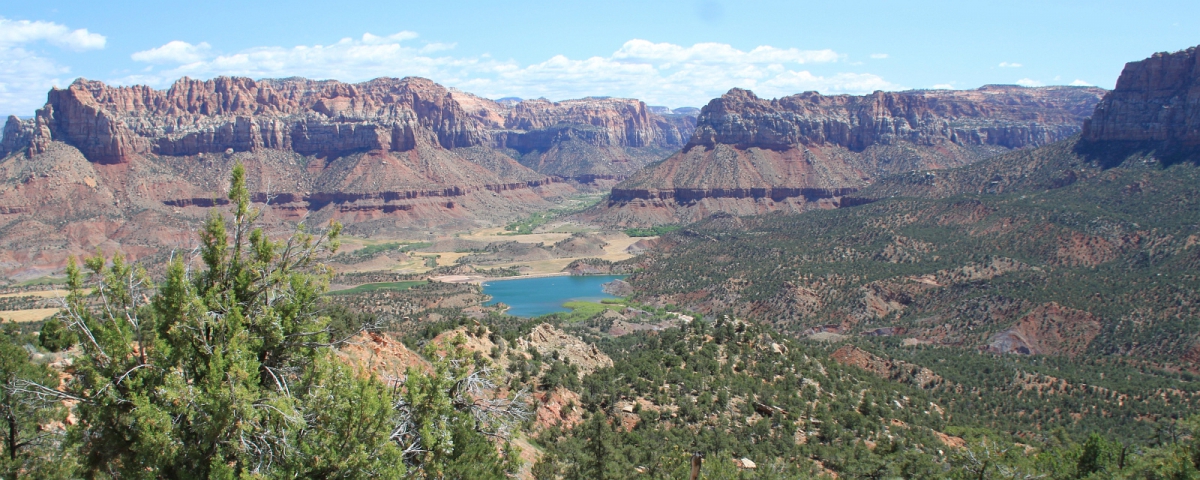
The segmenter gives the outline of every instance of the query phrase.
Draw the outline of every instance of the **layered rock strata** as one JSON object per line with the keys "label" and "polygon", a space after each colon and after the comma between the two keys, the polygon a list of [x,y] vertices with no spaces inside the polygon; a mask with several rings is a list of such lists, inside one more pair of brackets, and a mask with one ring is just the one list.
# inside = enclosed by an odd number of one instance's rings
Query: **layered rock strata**
{"label": "layered rock strata", "polygon": [[962,166],[1013,149],[1036,147],[1061,140],[1080,132],[1084,120],[1106,91],[1088,87],[1047,87],[987,86],[976,90],[883,92],[862,96],[826,96],[810,92],[774,100],[760,99],[748,90],[734,89],[703,108],[694,135],[679,153],[615,186],[608,204],[594,215],[609,222],[633,225],[693,221],[715,212],[753,214],[776,210],[800,211],[811,208],[840,206],[843,198],[882,176],[911,170]]}
{"label": "layered rock strata", "polygon": [[[135,156],[150,154],[176,156],[274,149],[321,157],[337,157],[364,151],[409,152],[419,143],[453,149],[480,146],[513,152],[518,156],[535,154],[529,163],[565,177],[580,175],[627,175],[646,162],[636,162],[628,167],[610,165],[646,156],[676,149],[685,143],[694,129],[693,116],[652,114],[640,100],[595,98],[557,102],[542,100],[502,103],[451,90],[422,78],[382,78],[358,84],[300,79],[266,80],[222,77],[206,81],[183,78],[164,91],[143,86],[117,87],[80,79],[65,89],[54,89],[25,137],[14,136],[9,151],[21,143],[29,145],[31,154],[42,153],[50,141],[61,141],[80,149],[90,161],[106,164],[127,162]],[[565,144],[584,154],[560,160],[553,152]],[[595,162],[582,157],[595,150],[608,162]]]}
{"label": "layered rock strata", "polygon": [[1084,127],[1083,138],[1086,142],[1110,144],[1118,143],[1162,149],[1175,153],[1195,155],[1200,143],[1200,51],[1196,46],[1176,53],[1157,53],[1146,59],[1126,64],[1113,91],[1109,92],[1097,106],[1094,114]]}

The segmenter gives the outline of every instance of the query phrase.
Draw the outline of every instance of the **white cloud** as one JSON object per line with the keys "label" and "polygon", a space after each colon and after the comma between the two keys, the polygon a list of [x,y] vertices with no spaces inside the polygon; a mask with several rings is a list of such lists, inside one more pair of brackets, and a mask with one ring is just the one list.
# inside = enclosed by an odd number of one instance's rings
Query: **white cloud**
{"label": "white cloud", "polygon": [[1023,66],[1023,65],[1019,63],[1001,62],[998,66],[1002,68],[1019,68]]}
{"label": "white cloud", "polygon": [[[838,65],[843,56],[831,50],[807,50],[761,46],[745,51],[726,44],[704,43],[686,46],[635,39],[628,41],[610,55],[579,59],[559,55],[531,64],[497,60],[489,56],[454,56],[446,52],[456,45],[434,42],[421,46],[408,43],[418,35],[408,31],[389,36],[363,35],[360,39],[346,38],[332,44],[285,47],[256,47],[232,53],[212,54],[187,64],[177,56],[150,54],[172,44],[136,54],[145,59],[172,58],[182,65],[159,72],[144,72],[114,81],[122,84],[143,83],[162,88],[180,77],[209,78],[223,74],[263,78],[298,76],[355,82],[383,76],[425,76],[442,84],[492,98],[508,97],[564,99],[598,95],[639,98],[652,104],[678,106],[700,106],[733,87],[750,88],[762,97],[778,97],[812,89],[826,93],[866,93],[876,90],[893,90],[901,88],[871,73],[847,73],[817,74],[796,67],[809,64]],[[179,49],[186,52],[189,45],[180,41]]]}
{"label": "white cloud", "polygon": [[1023,78],[1016,81],[1017,85],[1028,87],[1038,87],[1043,85],[1043,83],[1039,81],[1027,78]]}
{"label": "white cloud", "polygon": [[67,26],[51,22],[20,20],[10,20],[0,16],[0,48],[11,47],[33,42],[44,41],[59,47],[79,51],[105,48],[106,37],[99,34],[92,33],[85,29],[70,30]]}
{"label": "white cloud", "polygon": [[0,48],[0,114],[30,116],[45,103],[47,91],[52,87],[64,84],[65,75],[69,74],[69,69],[56,63],[52,60],[20,48]]}
{"label": "white cloud", "polygon": [[420,49],[418,53],[426,54],[441,51],[451,50],[457,47],[457,43],[445,43],[435,42],[427,44]]}
{"label": "white cloud", "polygon": [[933,89],[940,89],[947,90],[954,89],[954,86],[951,84],[942,83],[944,84],[936,84],[931,87]]}
{"label": "white cloud", "polygon": [[872,74],[839,73],[831,76],[816,76],[807,71],[794,72],[788,71],[760,83],[761,89],[772,96],[781,96],[804,91],[849,92],[867,92],[892,89],[896,86],[891,84],[880,77]]}
{"label": "white cloud", "polygon": [[99,49],[104,47],[107,39],[102,35],[92,33],[85,29],[72,30],[64,25],[44,21],[10,20],[0,16],[0,114],[28,116],[44,104],[47,91],[52,87],[62,85],[68,80],[69,68],[58,63],[36,50],[37,43],[44,43],[60,48],[76,51]]}
{"label": "white cloud", "polygon": [[889,55],[885,53],[877,53],[873,54],[870,54],[869,57],[873,59],[885,59],[889,57]]}
{"label": "white cloud", "polygon": [[197,62],[208,58],[208,52],[211,47],[206,41],[194,45],[186,42],[175,40],[156,48],[137,52],[131,55],[132,60],[140,62],[153,63],[163,63],[186,64]]}
{"label": "white cloud", "polygon": [[413,39],[418,37],[417,33],[409,31],[402,31],[394,34],[382,37],[374,35],[370,33],[365,33],[362,37],[362,42],[365,44],[372,45],[392,43]]}
{"label": "white cloud", "polygon": [[1078,79],[1077,79],[1073,81],[1068,85],[1075,86],[1085,86],[1089,87],[1094,85],[1085,81]]}
{"label": "white cloud", "polygon": [[748,52],[739,50],[727,44],[713,43],[701,43],[688,47],[667,43],[653,43],[639,38],[627,42],[612,55],[612,59],[628,62],[637,62],[654,63],[670,65],[682,63],[713,64],[727,65],[753,63],[795,63],[799,64],[836,62],[839,58],[838,54],[831,50],[801,50],[793,48],[784,49],[768,46],[759,46]]}

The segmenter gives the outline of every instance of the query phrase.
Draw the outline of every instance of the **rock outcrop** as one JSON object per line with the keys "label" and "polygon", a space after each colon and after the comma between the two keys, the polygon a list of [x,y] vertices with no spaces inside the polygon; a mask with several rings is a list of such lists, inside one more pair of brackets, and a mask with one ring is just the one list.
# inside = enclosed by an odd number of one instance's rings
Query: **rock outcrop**
{"label": "rock outcrop", "polygon": [[678,154],[616,186],[599,217],[614,223],[635,225],[692,221],[715,212],[751,214],[775,210],[801,211],[809,208],[842,206],[844,197],[880,177],[909,170],[956,167],[1014,149],[1034,147],[1062,140],[1081,131],[1081,125],[1105,91],[1100,88],[988,86],[976,90],[883,92],[862,96],[826,96],[810,92],[774,100],[760,99],[748,90],[734,89],[702,109],[694,135]]}
{"label": "rock outcrop", "polygon": [[542,356],[550,356],[556,352],[561,357],[569,360],[571,364],[577,366],[581,377],[601,368],[612,367],[613,363],[612,359],[601,351],[597,347],[548,324],[539,324],[527,336],[518,339],[513,347],[521,351],[527,351],[531,348],[536,349]]}
{"label": "rock outcrop", "polygon": [[1173,53],[1157,53],[1146,59],[1126,64],[1113,91],[1109,92],[1097,106],[1092,117],[1084,126],[1083,139],[1088,142],[1109,144],[1122,143],[1193,155],[1200,149],[1200,50],[1195,47]]}
{"label": "rock outcrop", "polygon": [[852,345],[847,345],[840,348],[830,355],[833,360],[841,364],[860,368],[868,371],[882,378],[907,383],[920,388],[926,389],[943,384],[945,380],[934,372],[918,365],[903,361],[883,358]]}
{"label": "rock outcrop", "polygon": [[996,353],[1011,353],[1027,355],[1056,355],[1075,356],[1085,352],[1089,344],[1102,330],[1101,320],[1088,312],[1065,307],[1052,302],[1034,308],[1009,328],[993,335],[982,349]]}

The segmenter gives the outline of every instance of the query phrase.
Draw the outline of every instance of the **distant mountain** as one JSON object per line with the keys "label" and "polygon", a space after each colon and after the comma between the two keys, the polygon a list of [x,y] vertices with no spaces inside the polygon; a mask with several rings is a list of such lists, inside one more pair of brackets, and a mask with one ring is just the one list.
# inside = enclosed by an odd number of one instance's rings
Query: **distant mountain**
{"label": "distant mountain", "polygon": [[0,273],[60,267],[68,254],[121,248],[138,257],[168,247],[187,248],[193,243],[192,226],[203,218],[208,207],[224,202],[221,191],[234,161],[246,163],[256,201],[271,203],[270,214],[276,221],[321,224],[333,218],[343,222],[352,233],[375,234],[470,228],[549,208],[551,199],[572,193],[576,187],[592,182],[614,182],[683,145],[694,127],[690,117],[652,115],[641,101],[628,99],[530,100],[507,104],[448,89],[423,78],[383,78],[357,84],[299,79],[263,80],[221,77],[205,81],[183,78],[164,91],[142,86],[116,87],[81,79],[63,89],[53,89],[33,120],[9,117],[0,140],[0,250]]}
{"label": "distant mountain", "polygon": [[608,204],[596,212],[594,217],[613,224],[634,225],[689,222],[715,212],[749,214],[780,210],[794,212],[840,205],[839,198],[869,185],[878,178],[909,170],[960,167],[1010,150],[1046,145],[1076,134],[1106,90],[1088,87],[1047,87],[987,86],[976,90],[880,92],[864,96],[825,96],[812,92],[771,100],[761,99],[748,90],[735,89],[708,104],[701,112],[694,135],[680,152],[615,186]]}

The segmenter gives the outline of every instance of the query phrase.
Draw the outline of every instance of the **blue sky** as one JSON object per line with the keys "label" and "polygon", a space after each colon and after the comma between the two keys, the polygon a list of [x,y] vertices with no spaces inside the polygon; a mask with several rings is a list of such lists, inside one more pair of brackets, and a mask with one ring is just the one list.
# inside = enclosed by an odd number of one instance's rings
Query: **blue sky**
{"label": "blue sky", "polygon": [[1179,0],[951,2],[841,1],[806,2],[769,0],[589,1],[297,1],[115,2],[42,0],[13,2],[0,6],[0,114],[29,115],[44,102],[46,89],[83,77],[119,84],[146,84],[163,89],[179,77],[208,78],[219,75],[328,78],[356,82],[380,76],[420,76],[487,97],[545,97],[554,100],[600,95],[642,98],[652,105],[699,106],[733,87],[749,88],[766,98],[813,90],[829,94],[922,88],[973,88],[992,83],[1035,85],[1090,84],[1111,89],[1125,62],[1200,44],[1200,2]]}

